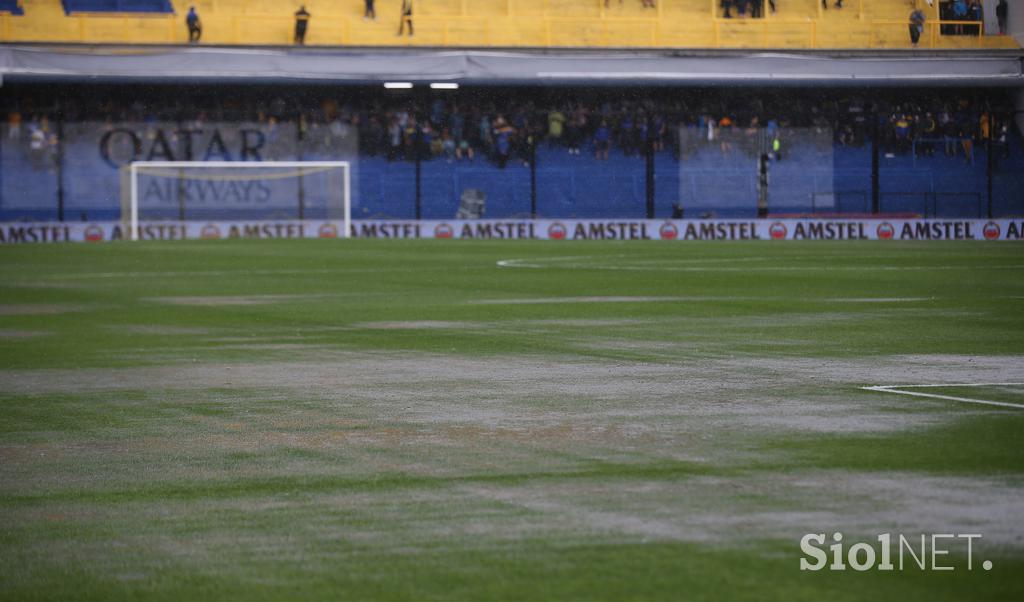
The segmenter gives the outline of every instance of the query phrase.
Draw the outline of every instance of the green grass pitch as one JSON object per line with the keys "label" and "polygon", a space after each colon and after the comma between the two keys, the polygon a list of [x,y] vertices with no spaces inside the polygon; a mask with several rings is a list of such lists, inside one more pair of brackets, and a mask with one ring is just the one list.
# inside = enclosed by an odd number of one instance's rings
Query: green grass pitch
{"label": "green grass pitch", "polygon": [[[1024,251],[1012,243],[674,243],[299,240],[89,244],[0,247],[0,600],[1024,600],[1024,407],[1024,322]],[[939,563],[955,570],[892,570],[800,571],[802,535],[838,532],[847,546],[892,534],[978,534],[969,571],[965,547],[949,539]],[[949,385],[913,390],[1011,404],[997,406],[863,389],[872,385]]]}

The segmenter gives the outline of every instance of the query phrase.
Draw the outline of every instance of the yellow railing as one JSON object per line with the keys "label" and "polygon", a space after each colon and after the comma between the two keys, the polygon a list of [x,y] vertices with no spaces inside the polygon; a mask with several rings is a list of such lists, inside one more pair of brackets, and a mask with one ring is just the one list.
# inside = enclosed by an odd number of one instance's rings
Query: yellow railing
{"label": "yellow railing", "polygon": [[817,21],[810,19],[745,19],[741,20],[714,18],[712,22],[714,47],[719,48],[743,47],[778,48],[817,48]]}
{"label": "yellow railing", "polygon": [[[537,1],[529,3],[536,14],[530,15],[517,4],[526,0],[505,0],[504,15],[416,16],[416,36],[396,36],[397,24],[380,21],[370,24],[350,15],[325,17],[312,22],[306,44],[328,46],[546,47],[733,48],[910,48],[908,21],[864,19],[852,14],[849,22],[804,18],[724,19],[711,15],[682,24],[661,14],[660,9],[642,17],[607,16],[602,0],[594,0],[594,16],[570,17],[555,14],[546,0],[539,11]],[[97,13],[78,13],[45,21],[45,26],[16,15],[0,14],[0,42],[44,41],[52,42],[156,44],[186,43],[187,35],[181,14],[132,15]],[[205,16],[202,43],[229,45],[291,45],[294,23],[289,15],[243,14]],[[927,22],[920,48],[973,48],[1018,47],[1009,36],[985,36],[983,25],[977,22],[935,20]],[[941,28],[946,26],[977,30],[977,35],[942,35]],[[470,0],[457,0],[461,12]]]}
{"label": "yellow railing", "polygon": [[[932,21],[924,23],[924,31],[920,37],[918,47],[923,48],[940,48],[945,47],[968,48],[983,48],[985,40],[983,23],[974,21]],[[885,20],[872,21],[871,34],[866,48],[879,49],[891,48],[895,46],[910,46],[909,22],[905,21]],[[941,33],[943,27],[962,27],[964,33],[945,35]]]}

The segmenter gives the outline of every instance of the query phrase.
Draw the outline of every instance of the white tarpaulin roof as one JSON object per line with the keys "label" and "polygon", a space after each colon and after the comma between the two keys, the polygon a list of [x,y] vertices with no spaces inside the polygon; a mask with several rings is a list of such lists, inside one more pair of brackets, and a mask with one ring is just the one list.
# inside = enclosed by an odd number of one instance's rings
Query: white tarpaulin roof
{"label": "white tarpaulin roof", "polygon": [[542,50],[499,51],[488,50],[189,47],[143,47],[24,45],[0,46],[0,75],[9,80],[63,79],[84,80],[102,79],[147,81],[168,80],[224,80],[265,82],[306,81],[349,83],[370,83],[386,81],[452,81],[480,84],[521,84],[578,85],[642,83],[650,85],[711,84],[968,86],[987,85],[1024,86],[1022,51],[890,52],[795,53],[734,51]]}

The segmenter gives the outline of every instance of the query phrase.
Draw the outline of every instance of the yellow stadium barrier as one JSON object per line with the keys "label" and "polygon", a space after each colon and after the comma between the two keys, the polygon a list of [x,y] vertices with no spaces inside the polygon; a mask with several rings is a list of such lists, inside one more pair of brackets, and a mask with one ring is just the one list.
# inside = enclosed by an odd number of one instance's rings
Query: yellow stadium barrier
{"label": "yellow stadium barrier", "polygon": [[[26,0],[24,17],[0,13],[0,42],[61,42],[131,44],[176,44],[188,41],[183,16],[190,4],[197,5],[203,22],[202,43],[229,45],[291,45],[294,31],[293,11],[302,3],[313,13],[306,39],[307,45],[336,46],[550,47],[631,48],[713,48],[818,49],[841,48],[890,49],[911,48],[907,27],[911,3],[849,0],[843,10],[822,10],[820,0],[779,0],[779,15],[766,10],[763,19],[721,18],[720,0],[679,0],[671,5],[659,0],[654,10],[641,8],[639,0],[611,0],[606,7],[604,0],[497,0],[488,4],[466,0],[422,0],[415,6],[415,36],[397,36],[398,4],[378,2],[376,21],[362,21],[362,0],[287,2],[276,0],[176,0],[177,14],[63,13],[58,0]],[[937,4],[929,8],[917,0],[928,17],[919,48],[1020,48],[1011,36],[985,36],[982,23],[939,20]],[[973,35],[944,35],[946,30],[962,27]]]}

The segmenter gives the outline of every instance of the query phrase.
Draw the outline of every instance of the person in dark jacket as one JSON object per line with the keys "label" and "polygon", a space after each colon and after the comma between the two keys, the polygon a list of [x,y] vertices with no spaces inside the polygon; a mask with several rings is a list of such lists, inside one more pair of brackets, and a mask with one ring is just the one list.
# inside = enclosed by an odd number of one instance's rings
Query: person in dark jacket
{"label": "person in dark jacket", "polygon": [[920,37],[923,31],[925,20],[925,14],[920,10],[915,10],[910,14],[909,25],[909,29],[910,39],[913,46],[917,48]]}
{"label": "person in dark jacket", "polygon": [[971,25],[966,28],[966,33],[969,35],[978,36],[981,32],[981,23],[983,19],[983,9],[980,0],[971,0],[968,9],[967,20],[978,22],[978,25]]}
{"label": "person in dark jacket", "polygon": [[1006,35],[1008,7],[1006,0],[999,0],[996,9],[996,13],[999,30],[999,35]]}
{"label": "person in dark jacket", "polygon": [[309,21],[311,15],[303,5],[295,14],[295,21],[294,44],[303,45],[304,43]]}
{"label": "person in dark jacket", "polygon": [[402,3],[400,15],[400,27],[397,35],[401,36],[403,33],[406,25],[408,24],[409,36],[413,36],[413,23],[412,19],[413,13],[413,0],[403,0]]}
{"label": "person in dark jacket", "polygon": [[189,43],[195,43],[199,42],[201,35],[201,22],[194,6],[191,6],[186,17],[186,23],[189,35]]}

